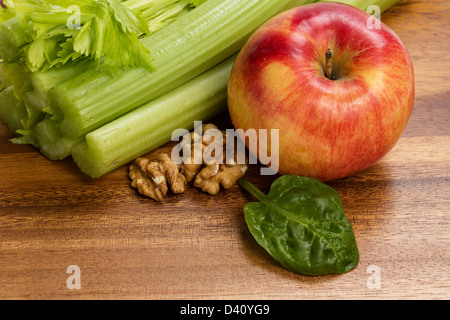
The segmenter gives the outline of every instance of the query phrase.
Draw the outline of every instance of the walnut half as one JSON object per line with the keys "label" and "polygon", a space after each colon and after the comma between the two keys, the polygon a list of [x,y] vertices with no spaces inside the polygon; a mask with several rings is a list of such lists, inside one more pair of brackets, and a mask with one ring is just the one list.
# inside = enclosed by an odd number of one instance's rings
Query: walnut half
{"label": "walnut half", "polygon": [[152,160],[144,158],[140,158],[136,159],[129,169],[129,176],[132,181],[131,186],[137,189],[140,194],[151,198],[157,201],[161,201],[167,194],[169,187],[173,193],[183,193],[185,190],[185,186],[187,183],[185,176],[181,172],[181,167],[174,163],[167,154],[159,154],[156,159]]}
{"label": "walnut half", "polygon": [[196,177],[194,182],[194,186],[202,189],[202,191],[213,195],[217,194],[220,190],[221,184],[224,189],[228,189],[232,187],[246,172],[248,168],[247,164],[237,164],[230,166],[231,165],[213,163],[204,168]]}

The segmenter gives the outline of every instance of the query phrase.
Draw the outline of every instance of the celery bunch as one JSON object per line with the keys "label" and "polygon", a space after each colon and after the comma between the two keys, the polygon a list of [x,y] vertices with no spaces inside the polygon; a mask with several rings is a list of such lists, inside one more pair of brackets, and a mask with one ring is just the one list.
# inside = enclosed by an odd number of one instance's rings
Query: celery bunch
{"label": "celery bunch", "polygon": [[[80,9],[79,28],[71,29],[67,21],[71,17],[68,2],[55,0],[7,0],[8,10],[2,10],[0,29],[0,53],[5,61],[0,69],[0,116],[17,136],[12,142],[33,144],[48,158],[54,160],[72,156],[82,171],[93,177],[98,177],[169,141],[173,130],[180,128],[191,129],[196,119],[205,121],[226,110],[226,93],[228,77],[236,54],[254,31],[271,17],[287,9],[316,1],[312,0],[138,0],[72,0],[69,5],[78,5]],[[342,0],[365,10],[370,4],[381,4],[383,11],[399,0]]]}
{"label": "celery bunch", "polygon": [[72,61],[86,59],[93,59],[107,68],[128,67],[140,67],[153,68],[151,55],[148,49],[142,44],[140,40],[159,30],[182,14],[199,5],[203,1],[147,0],[79,0],[75,1],[55,0],[7,0],[8,9],[4,13],[14,17],[0,27],[1,47],[5,50],[9,44],[10,50],[1,54],[6,62],[20,60],[26,63],[28,68],[32,71],[43,70]]}

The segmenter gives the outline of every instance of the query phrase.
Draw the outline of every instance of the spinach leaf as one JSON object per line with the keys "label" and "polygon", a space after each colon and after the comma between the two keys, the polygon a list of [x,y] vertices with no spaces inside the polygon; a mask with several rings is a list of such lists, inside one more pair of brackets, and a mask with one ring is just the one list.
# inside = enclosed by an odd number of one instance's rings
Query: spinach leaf
{"label": "spinach leaf", "polygon": [[359,253],[351,224],[345,215],[342,203],[337,192],[327,185],[316,179],[291,175],[284,175],[275,180],[267,196],[245,179],[241,179],[238,184],[259,200],[259,202],[250,202],[244,206],[245,219],[250,231],[258,243],[269,252],[269,254],[286,268],[294,272],[309,275],[342,274],[352,269],[359,263]]}

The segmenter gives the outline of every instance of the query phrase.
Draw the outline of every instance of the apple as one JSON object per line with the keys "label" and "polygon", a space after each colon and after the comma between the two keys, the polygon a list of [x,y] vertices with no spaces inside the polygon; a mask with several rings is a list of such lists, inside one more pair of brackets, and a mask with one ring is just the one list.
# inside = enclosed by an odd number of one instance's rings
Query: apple
{"label": "apple", "polygon": [[379,28],[374,28],[370,15],[354,7],[338,3],[317,3],[298,7],[282,13],[268,21],[254,33],[239,54],[231,73],[228,89],[228,100],[230,116],[234,127],[244,130],[253,129],[279,130],[279,146],[275,147],[269,143],[266,152],[271,153],[278,152],[280,174],[293,174],[311,177],[324,181],[337,179],[348,176],[367,168],[377,162],[393,148],[405,129],[413,108],[415,87],[413,66],[407,50],[397,35],[383,23],[378,24]]}

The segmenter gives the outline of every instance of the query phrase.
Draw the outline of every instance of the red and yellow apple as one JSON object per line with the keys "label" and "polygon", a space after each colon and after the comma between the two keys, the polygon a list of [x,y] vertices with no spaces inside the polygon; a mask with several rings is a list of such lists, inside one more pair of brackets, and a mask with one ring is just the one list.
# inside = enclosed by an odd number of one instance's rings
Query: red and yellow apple
{"label": "red and yellow apple", "polygon": [[[229,113],[235,129],[279,129],[279,146],[278,151],[269,144],[267,152],[279,152],[279,173],[307,176],[327,181],[345,177],[369,167],[378,161],[392,149],[404,131],[412,111],[414,100],[414,73],[412,63],[407,50],[397,35],[382,22],[375,28],[370,15],[352,6],[336,3],[318,3],[299,7],[282,13],[270,20],[255,32],[240,52],[231,73],[228,90]],[[331,73],[327,72],[327,62],[331,69]],[[326,54],[329,49],[332,53],[331,57]]]}

